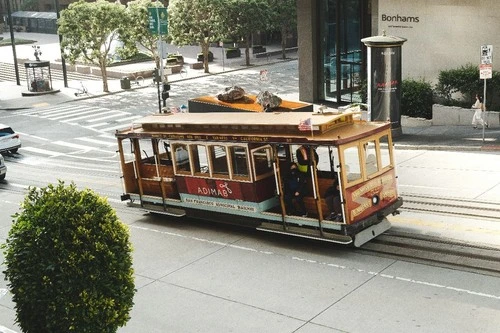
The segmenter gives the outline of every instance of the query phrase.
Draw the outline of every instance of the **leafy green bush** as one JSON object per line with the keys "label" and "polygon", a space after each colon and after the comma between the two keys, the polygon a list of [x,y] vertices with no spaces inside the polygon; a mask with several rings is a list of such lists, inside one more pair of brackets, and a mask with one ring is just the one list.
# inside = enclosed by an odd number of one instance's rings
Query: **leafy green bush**
{"label": "leafy green bush", "polygon": [[[440,71],[438,78],[438,83],[436,86],[436,91],[440,96],[444,98],[444,105],[460,105],[463,100],[464,105],[470,106],[474,102],[475,94],[483,91],[483,80],[480,80],[478,67],[470,63],[459,68]],[[455,93],[461,93],[464,98],[460,100],[455,99],[451,96]]]}
{"label": "leafy green bush", "polygon": [[425,80],[418,81],[411,79],[407,79],[402,81],[401,110],[401,114],[411,117],[417,117],[429,119],[432,119],[433,91],[430,83],[423,81]]}
{"label": "leafy green bush", "polygon": [[79,191],[73,183],[66,188],[61,180],[57,186],[53,185],[41,189],[31,188],[25,198],[20,212],[12,216],[14,220],[6,242],[3,246],[6,268],[4,272],[15,303],[17,321],[23,332],[86,332],[90,333],[115,332],[128,321],[133,302],[134,288],[131,252],[132,251],[127,228],[121,223],[113,210],[105,200],[89,190]]}
{"label": "leafy green bush", "polygon": [[[477,66],[470,63],[457,69],[446,70],[439,73],[438,82],[436,89],[437,94],[444,99],[443,104],[463,107],[468,108],[475,102],[475,93],[483,95],[484,89],[484,80],[479,78],[479,70]],[[497,71],[493,71],[492,78],[487,80],[486,103],[488,109],[497,111],[500,107],[500,73]],[[462,95],[457,98],[453,98],[453,93],[459,93]]]}

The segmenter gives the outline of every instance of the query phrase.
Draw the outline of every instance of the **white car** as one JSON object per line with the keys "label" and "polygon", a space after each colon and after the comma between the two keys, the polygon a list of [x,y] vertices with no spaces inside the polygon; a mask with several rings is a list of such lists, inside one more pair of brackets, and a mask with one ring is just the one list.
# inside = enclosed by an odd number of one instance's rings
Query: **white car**
{"label": "white car", "polygon": [[15,133],[12,128],[4,124],[0,124],[0,153],[5,152],[16,153],[21,146],[21,142],[19,134]]}
{"label": "white car", "polygon": [[4,161],[4,157],[0,154],[0,180],[1,180],[5,179],[6,175],[7,168]]}

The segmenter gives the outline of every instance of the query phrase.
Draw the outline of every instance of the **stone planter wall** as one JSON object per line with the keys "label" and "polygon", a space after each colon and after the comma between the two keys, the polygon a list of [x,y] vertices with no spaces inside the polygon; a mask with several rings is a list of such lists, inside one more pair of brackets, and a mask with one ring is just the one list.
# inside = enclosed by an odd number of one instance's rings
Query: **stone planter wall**
{"label": "stone planter wall", "polygon": [[[472,121],[475,110],[471,109],[466,109],[458,107],[446,106],[435,104],[434,103],[432,111],[432,125],[447,125],[470,126]],[[485,117],[490,127],[500,127],[500,112],[496,111],[486,111]]]}

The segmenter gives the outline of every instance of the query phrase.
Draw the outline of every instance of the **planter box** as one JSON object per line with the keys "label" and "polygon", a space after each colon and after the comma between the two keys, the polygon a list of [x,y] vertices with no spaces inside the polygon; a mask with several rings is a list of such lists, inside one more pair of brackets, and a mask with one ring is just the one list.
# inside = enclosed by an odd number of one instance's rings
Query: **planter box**
{"label": "planter box", "polygon": [[[197,56],[197,60],[198,62],[202,62],[204,61],[204,57],[203,53],[198,53]],[[209,50],[208,57],[208,62],[212,62],[214,58],[213,57],[213,53],[210,51]]]}
{"label": "planter box", "polygon": [[180,54],[169,54],[167,58],[167,62],[171,59],[175,59],[178,64],[182,64],[184,63],[184,59],[182,55]]}
{"label": "planter box", "polygon": [[266,52],[266,48],[261,45],[256,45],[252,47],[252,54],[261,53],[262,53]]}
{"label": "planter box", "polygon": [[230,49],[227,49],[226,52],[226,57],[227,59],[241,57],[241,50],[238,48],[234,48]]}
{"label": "planter box", "polygon": [[203,69],[204,67],[204,66],[203,62],[195,62],[197,63],[192,63],[190,66],[191,69]]}

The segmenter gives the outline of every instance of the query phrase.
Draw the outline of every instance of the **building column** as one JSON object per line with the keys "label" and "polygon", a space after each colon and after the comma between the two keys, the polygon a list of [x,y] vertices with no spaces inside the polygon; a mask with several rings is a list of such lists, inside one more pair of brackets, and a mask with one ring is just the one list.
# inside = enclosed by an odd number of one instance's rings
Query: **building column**
{"label": "building column", "polygon": [[299,60],[298,64],[299,78],[299,100],[311,103],[318,100],[318,90],[320,86],[318,83],[318,52],[317,45],[319,45],[317,38],[319,26],[318,19],[318,2],[323,0],[297,0],[297,19],[298,41],[298,50]]}

